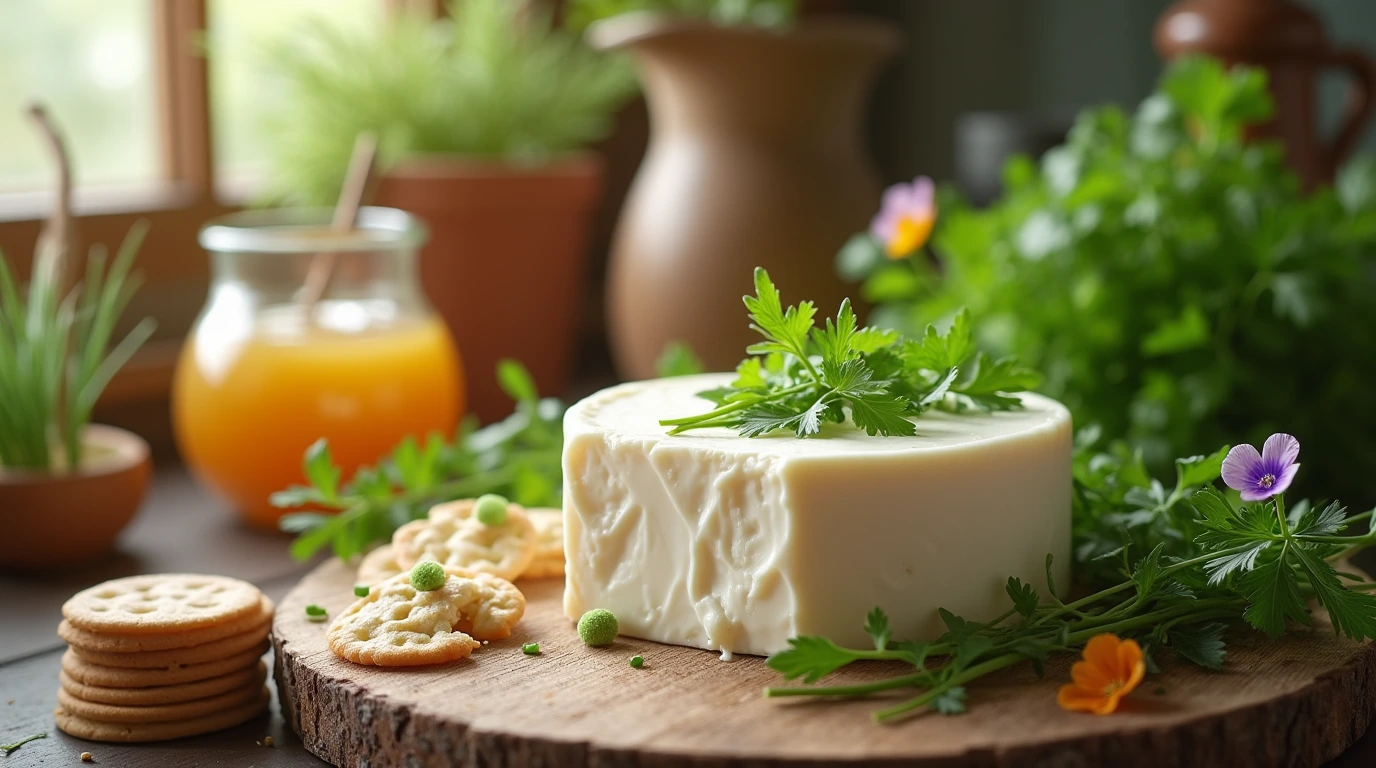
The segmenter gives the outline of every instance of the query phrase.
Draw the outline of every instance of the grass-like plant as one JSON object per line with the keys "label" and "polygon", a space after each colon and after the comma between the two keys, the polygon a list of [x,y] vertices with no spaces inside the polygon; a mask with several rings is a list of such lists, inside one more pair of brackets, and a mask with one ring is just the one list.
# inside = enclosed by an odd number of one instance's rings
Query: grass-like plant
{"label": "grass-like plant", "polygon": [[270,72],[283,87],[285,108],[274,113],[267,128],[270,160],[269,200],[328,205],[337,195],[356,135],[370,131],[379,137],[379,164],[384,168],[404,157],[427,154],[475,156],[534,166],[599,139],[611,129],[610,115],[636,88],[626,61],[591,50],[578,35],[556,25],[549,13],[533,4],[506,0],[450,0],[447,18],[433,19],[404,10],[390,16],[384,24],[364,31],[348,31],[321,19],[265,53]]}
{"label": "grass-like plant", "polygon": [[706,19],[716,24],[727,26],[744,25],[766,27],[788,27],[796,17],[798,0],[570,0],[568,13],[570,26],[583,28],[594,21],[630,12],[647,11],[686,17]]}
{"label": "grass-like plant", "polygon": [[148,227],[140,221],[129,232],[107,271],[107,253],[98,245],[91,249],[83,279],[76,286],[67,287],[70,228],[68,174],[63,146],[40,107],[30,110],[52,145],[59,160],[59,206],[35,247],[31,280],[23,288],[4,256],[0,254],[0,468],[54,471],[81,467],[82,455],[81,432],[90,419],[96,400],[114,375],[154,331],[153,320],[145,318],[111,348],[115,325],[140,281],[129,271]]}

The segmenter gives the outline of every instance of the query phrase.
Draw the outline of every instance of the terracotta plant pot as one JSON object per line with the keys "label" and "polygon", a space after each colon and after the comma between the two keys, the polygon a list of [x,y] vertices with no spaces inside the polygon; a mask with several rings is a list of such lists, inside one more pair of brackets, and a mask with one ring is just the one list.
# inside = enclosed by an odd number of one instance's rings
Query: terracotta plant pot
{"label": "terracotta plant pot", "polygon": [[109,426],[89,425],[81,435],[87,454],[79,471],[59,473],[0,468],[0,510],[4,511],[8,529],[0,539],[0,569],[21,571],[45,570],[88,562],[108,552],[118,536],[140,507],[151,475],[150,449],[144,440],[131,432]]}
{"label": "terracotta plant pot", "polygon": [[379,205],[401,208],[420,216],[430,228],[430,242],[421,250],[420,278],[429,300],[450,327],[463,362],[470,410],[487,423],[510,414],[513,402],[496,386],[495,367],[499,358],[517,358],[530,370],[542,394],[562,395],[569,380],[578,337],[585,289],[589,232],[602,187],[603,167],[598,156],[579,154],[531,168],[453,157],[419,157],[401,163],[381,179],[377,196]]}
{"label": "terracotta plant pot", "polygon": [[832,268],[836,252],[850,236],[866,227],[878,206],[882,188],[865,155],[861,132],[863,107],[878,66],[898,48],[898,35],[887,25],[858,19],[804,20],[786,32],[711,24],[640,13],[606,19],[590,28],[590,39],[598,48],[627,48],[635,57],[650,107],[651,133],[648,150],[619,222],[610,259],[608,322],[618,369],[627,379],[649,378],[667,341],[686,341],[711,369],[723,370],[737,363],[754,337],[739,298],[749,290],[754,267],[766,267],[788,300],[813,299],[823,313],[833,313],[849,291]]}

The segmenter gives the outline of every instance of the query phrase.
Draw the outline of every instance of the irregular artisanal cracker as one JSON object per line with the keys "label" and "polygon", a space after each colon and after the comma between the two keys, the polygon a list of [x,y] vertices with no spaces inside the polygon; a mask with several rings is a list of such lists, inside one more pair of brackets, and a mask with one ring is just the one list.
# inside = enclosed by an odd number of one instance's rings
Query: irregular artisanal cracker
{"label": "irregular artisanal cracker", "polygon": [[71,715],[105,723],[126,723],[137,724],[182,721],[205,716],[255,701],[263,687],[261,682],[254,686],[246,686],[201,699],[171,704],[139,705],[117,705],[85,701],[60,688],[57,695],[59,705],[63,711]]}
{"label": "irregular artisanal cracker", "polygon": [[154,634],[99,632],[78,628],[65,619],[59,624],[58,635],[71,645],[97,651],[124,653],[188,648],[256,630],[270,622],[274,608],[272,601],[266,597],[260,597],[258,608],[255,612],[213,625],[188,631]]}
{"label": "irregular artisanal cracker", "polygon": [[236,672],[192,683],[144,688],[115,688],[83,684],[75,680],[63,670],[59,672],[60,687],[71,695],[90,702],[127,706],[143,706],[173,704],[200,699],[246,688],[255,688],[263,683],[266,677],[266,665],[260,660],[256,667],[248,667]]}
{"label": "irregular artisanal cracker", "polygon": [[521,579],[562,577],[565,573],[565,566],[563,532],[563,510],[546,508],[532,508],[525,511],[531,520],[537,532],[537,546],[535,558],[521,575]]}
{"label": "irregular artisanal cracker", "polygon": [[460,618],[456,628],[478,640],[499,640],[509,637],[513,628],[523,616],[527,603],[522,592],[511,582],[490,574],[446,566],[445,571],[450,578],[457,578],[473,582],[474,587],[467,593],[468,601],[460,606]]}
{"label": "irregular artisanal cracker", "polygon": [[66,733],[79,738],[102,741],[133,743],[169,740],[218,731],[244,723],[264,711],[271,697],[266,688],[262,688],[256,699],[206,716],[179,721],[135,724],[123,724],[98,722],[69,713],[60,708],[56,710],[54,716],[57,726]]}
{"label": "irregular artisanal cracker", "polygon": [[509,580],[517,578],[535,557],[537,538],[533,524],[519,505],[509,504],[507,521],[501,525],[491,526],[478,521],[474,513],[475,502],[471,499],[450,502],[433,507],[426,519],[409,522],[394,533],[392,541],[397,561],[404,568],[409,569],[421,560],[435,560],[444,565],[488,573]]}
{"label": "irregular artisanal cracker", "polygon": [[79,658],[69,649],[61,658],[61,667],[73,680],[88,685],[118,688],[143,688],[184,684],[217,677],[255,666],[269,646],[265,640],[258,646],[234,656],[217,661],[180,667],[172,670],[162,669],[136,669],[109,667],[92,664]]}
{"label": "irregular artisanal cracker", "polygon": [[258,612],[262,593],[249,582],[226,577],[192,574],[152,574],[111,580],[78,592],[63,605],[63,615],[73,627],[94,632],[121,634],[162,634],[182,632],[210,627]]}
{"label": "irregular artisanal cracker", "polygon": [[451,577],[437,590],[420,591],[411,586],[408,574],[401,574],[372,587],[368,596],[359,599],[337,616],[327,631],[329,648],[341,657],[359,664],[383,666],[413,666],[441,663],[465,658],[481,645],[474,638],[457,629],[463,606],[473,603],[479,588],[476,580]]}
{"label": "irregular artisanal cracker", "polygon": [[180,648],[156,651],[116,652],[94,650],[75,645],[71,646],[72,652],[85,661],[103,666],[140,669],[173,669],[178,667],[215,661],[239,654],[260,645],[267,636],[269,628],[269,617],[264,617],[262,624],[247,632],[187,648]]}
{"label": "irregular artisanal cracker", "polygon": [[355,580],[357,584],[370,585],[375,584],[397,575],[407,570],[397,563],[393,544],[383,544],[365,555],[360,563]]}

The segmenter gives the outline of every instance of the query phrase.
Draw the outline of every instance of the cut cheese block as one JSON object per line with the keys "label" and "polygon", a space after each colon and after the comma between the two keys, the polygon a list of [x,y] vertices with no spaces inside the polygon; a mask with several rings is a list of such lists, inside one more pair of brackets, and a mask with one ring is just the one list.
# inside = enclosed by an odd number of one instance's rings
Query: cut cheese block
{"label": "cut cheese block", "polygon": [[1052,554],[1057,584],[1068,584],[1071,501],[1071,418],[1065,406],[1043,396],[1023,395],[1023,410],[989,414],[924,413],[913,437],[871,437],[849,425],[826,424],[820,436],[802,440],[788,433],[746,439],[721,428],[668,436],[658,420],[705,412],[714,406],[695,393],[731,383],[732,374],[709,374],[626,384],[601,391],[571,407],[565,418],[564,489],[566,567],[565,613],[573,620],[594,607],[611,610],[628,636],[731,653],[766,654],[783,649],[795,635],[822,635],[846,646],[869,647],[863,628],[866,612],[878,605],[890,615],[894,639],[928,639],[942,633],[939,606],[971,620],[990,620],[1011,606],[1003,588],[1010,575],[1032,583],[1045,595],[1045,557]]}

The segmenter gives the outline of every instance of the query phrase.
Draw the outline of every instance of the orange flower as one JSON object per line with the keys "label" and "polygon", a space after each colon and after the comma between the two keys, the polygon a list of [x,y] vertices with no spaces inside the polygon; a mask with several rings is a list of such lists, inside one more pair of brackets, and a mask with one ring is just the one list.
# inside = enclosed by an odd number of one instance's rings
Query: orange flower
{"label": "orange flower", "polygon": [[1145,665],[1141,648],[1135,640],[1122,640],[1114,634],[1101,634],[1090,639],[1083,650],[1083,660],[1074,664],[1071,671],[1073,683],[1061,686],[1056,700],[1062,708],[1072,711],[1086,711],[1101,715],[1110,714],[1117,710],[1120,700],[1139,685],[1145,675]]}

